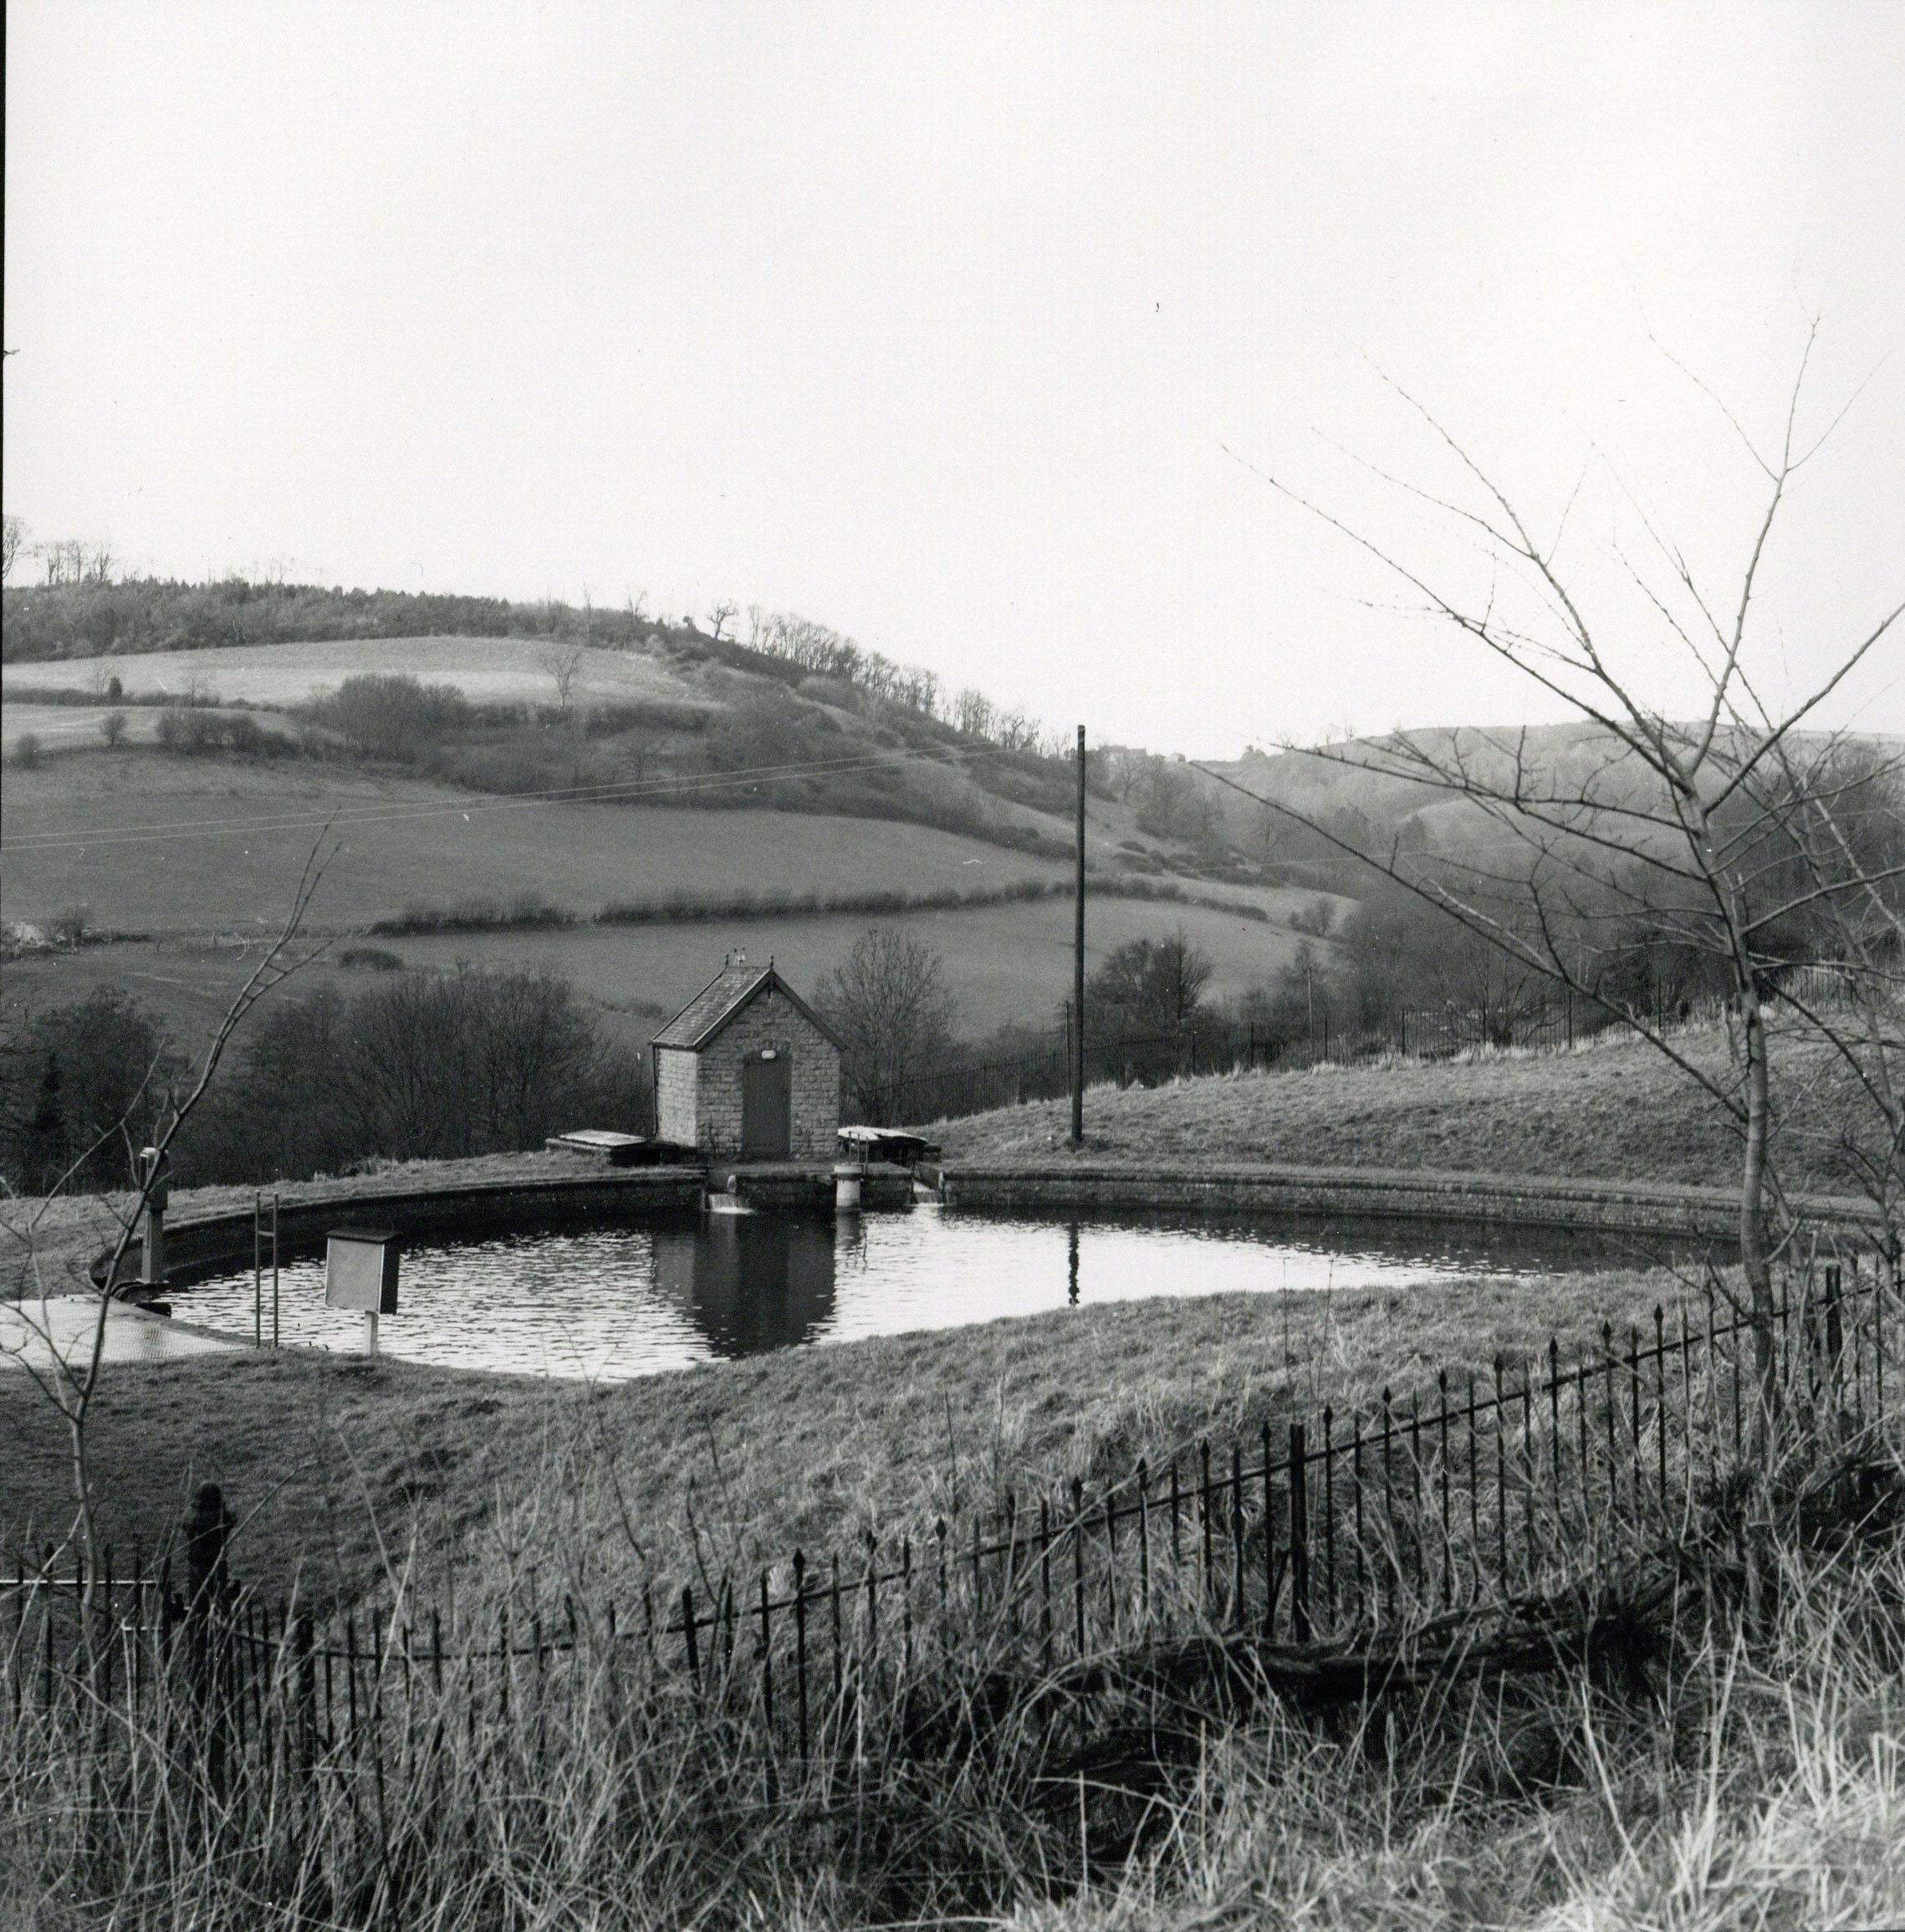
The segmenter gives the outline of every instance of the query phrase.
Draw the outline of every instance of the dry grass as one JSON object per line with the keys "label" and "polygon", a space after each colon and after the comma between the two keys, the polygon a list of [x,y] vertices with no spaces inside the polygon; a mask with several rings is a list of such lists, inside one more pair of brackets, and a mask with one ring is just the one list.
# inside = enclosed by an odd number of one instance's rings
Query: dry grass
{"label": "dry grass", "polygon": [[[631,1590],[655,1562],[676,1568],[696,1549],[712,1566],[809,1551],[996,1505],[1004,1488],[1123,1475],[1142,1453],[1158,1461],[1173,1449],[1376,1397],[1433,1386],[1437,1368],[1485,1375],[1497,1351],[1519,1361],[1559,1332],[1565,1351],[1591,1343],[1604,1321],[1642,1323],[1678,1285],[1664,1273],[1638,1271],[1468,1283],[1399,1293],[1231,1296],[1129,1303],[773,1355],[602,1388],[289,1351],[110,1371],[93,1423],[92,1453],[103,1531],[121,1547],[164,1538],[200,1480],[220,1481],[244,1520],[233,1562],[247,1580],[328,1596],[360,1597],[406,1568],[429,1582],[472,1577],[505,1545],[581,1594]],[[62,1440],[43,1405],[12,1377],[0,1383],[0,1424],[10,1475],[0,1510],[0,1543],[60,1529],[70,1507]]]}
{"label": "dry grass", "polygon": [[[0,1880],[23,1925],[205,1929],[428,1924],[452,1932],[662,1926],[841,1932],[901,1924],[1014,1932],[1240,1932],[1259,1926],[1407,1932],[1848,1928],[1899,1924],[1905,1904],[1904,1553],[1895,1511],[1805,1536],[1782,1510],[1771,1536],[1773,1622],[1748,1638],[1724,1589],[1645,1614],[1637,1670],[1565,1664],[1551,1674],[1468,1675],[1307,1718],[1275,1699],[1203,1712],[1190,1753],[1134,1796],[1115,1781],[1046,1781],[1070,1740],[1016,1708],[924,1750],[876,1678],[838,1699],[820,1676],[814,1757],[784,1754],[778,1780],[758,1751],[761,1713],[710,1653],[702,1695],[585,1617],[572,1656],[519,1684],[513,1720],[478,1664],[491,1624],[452,1652],[441,1681],[407,1669],[381,1717],[339,1716],[307,1772],[297,1751],[252,1752],[236,1781],[197,1755],[190,1705],[161,1709],[149,1681],[142,1724],[75,1726],[0,1705]],[[1006,1652],[983,1641],[947,1662],[952,1710]],[[294,1709],[289,1669],[270,1699]]]}
{"label": "dry grass", "polygon": [[1061,1904],[1034,1907],[1009,1919],[1013,1932],[1237,1932],[1263,1926],[1339,1932],[1463,1932],[1480,1926],[1547,1932],[1734,1932],[1734,1928],[1851,1929],[1905,1924],[1905,1692],[1896,1607],[1905,1591],[1905,1555],[1894,1534],[1847,1561],[1787,1545],[1781,1566],[1783,1611],[1773,1641],[1750,1651],[1727,1628],[1693,1643],[1656,1699],[1626,1703],[1576,1678],[1537,1697],[1478,1698],[1402,1745],[1356,1735],[1346,1744],[1287,1720],[1222,1734],[1151,1854]]}
{"label": "dry grass", "polygon": [[[1385,1169],[1423,1169],[1737,1186],[1740,1142],[1729,1117],[1695,1081],[1644,1042],[1607,1035],[1570,1054],[1486,1055],[1451,1062],[1327,1066],[1299,1072],[1208,1076],[1154,1088],[1095,1087],[1088,1096],[1086,1156],[1162,1161],[1250,1161]],[[1805,1191],[1851,1192],[1851,1178],[1834,1157],[1837,1130],[1854,1107],[1816,1055],[1788,1046],[1775,1063],[1785,1114],[1775,1137],[1785,1184]],[[1050,1155],[1069,1131],[1063,1100],[995,1111],[935,1126],[948,1164]],[[1731,1078],[1727,1038],[1719,1028],[1684,1030],[1675,1042],[1690,1060],[1724,1081]]]}

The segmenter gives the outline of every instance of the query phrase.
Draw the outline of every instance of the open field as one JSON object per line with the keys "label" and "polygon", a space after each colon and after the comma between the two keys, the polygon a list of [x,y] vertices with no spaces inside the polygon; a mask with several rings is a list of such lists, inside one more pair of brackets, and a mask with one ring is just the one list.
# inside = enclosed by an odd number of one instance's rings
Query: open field
{"label": "open field", "polygon": [[[606,903],[746,894],[991,892],[1025,881],[1065,882],[1068,865],[911,823],[772,811],[484,801],[421,781],[342,772],[328,766],[104,754],[59,758],[37,771],[9,770],[3,809],[7,853],[0,909],[6,919],[44,923],[66,907],[87,907],[95,926],[151,938],[72,954],[23,958],[8,965],[8,999],[46,1004],[120,984],[195,1039],[212,1023],[249,967],[236,940],[274,929],[299,867],[327,818],[342,846],[312,911],[314,930],[349,933],[419,904],[440,910],[468,897],[507,904],[524,892],[585,920]],[[683,1004],[734,944],[773,957],[809,987],[869,923],[866,914],[843,914],[380,939],[412,964],[447,968],[459,962],[545,967],[564,974],[606,1012],[647,1018]],[[1008,1020],[1047,1023],[1069,986],[1070,905],[1054,900],[904,914],[899,921],[943,952],[965,1028],[982,1033]],[[1298,943],[1283,923],[1318,894],[1191,882],[1189,890],[1259,913],[1246,919],[1208,907],[1098,897],[1088,928],[1094,958],[1127,939],[1183,928],[1213,955],[1220,997],[1272,976]],[[96,726],[94,713],[47,710]]]}
{"label": "open field", "polygon": [[[679,1564],[700,1544],[712,1567],[731,1558],[846,1546],[864,1531],[917,1527],[938,1513],[995,1507],[1004,1485],[1104,1479],[1213,1435],[1432,1383],[1437,1367],[1485,1373],[1497,1349],[1515,1360],[1542,1348],[1550,1331],[1586,1344],[1604,1320],[1644,1321],[1678,1287],[1664,1273],[1611,1273],[1383,1294],[1250,1296],[1137,1302],[779,1354],[600,1388],[289,1351],[110,1371],[94,1426],[92,1458],[105,1532],[122,1547],[164,1536],[201,1480],[218,1480],[244,1520],[233,1562],[246,1579],[355,1596],[412,1552],[419,1575],[472,1587],[502,1541],[562,1587],[627,1587],[652,1559]],[[0,1510],[0,1543],[63,1529],[70,1485],[62,1434],[22,1376],[0,1377],[9,1480]]]}
{"label": "open field", "polygon": [[[117,675],[129,695],[184,695],[193,689],[228,703],[291,705],[335,687],[348,676],[375,672],[406,672],[426,682],[457,684],[472,702],[555,703],[554,682],[535,660],[548,643],[534,639],[421,636],[248,647],[24,662],[11,667],[0,682],[0,701],[8,685],[88,690]],[[657,699],[693,703],[700,695],[659,658],[634,652],[591,648],[585,653],[572,694],[574,701]]]}
{"label": "open field", "polygon": [[[74,705],[8,703],[0,708],[0,749],[10,760],[23,737],[32,734],[48,754],[104,749],[102,723],[110,708]],[[156,742],[161,711],[158,707],[129,707],[122,712],[125,745],[151,745]],[[24,774],[9,770],[8,784],[17,783]],[[262,728],[273,729],[272,721],[265,720]]]}
{"label": "open field", "polygon": [[[1505,1054],[1453,1062],[1387,1062],[1205,1077],[1149,1089],[1093,1088],[1086,1106],[1086,1157],[1279,1162],[1384,1168],[1420,1168],[1736,1185],[1740,1142],[1728,1116],[1701,1087],[1642,1041],[1608,1034],[1569,1054]],[[1860,1103],[1841,1091],[1831,1071],[1783,1058],[1774,1036],[1780,1118],[1775,1141],[1785,1185],[1805,1191],[1856,1192],[1855,1178],[1837,1156],[1836,1140]],[[934,1126],[949,1163],[1048,1153],[1070,1130],[1063,1100],[1002,1109]],[[1720,1029],[1687,1029],[1675,1041],[1689,1059],[1723,1080],[1728,1076],[1727,1040]]]}
{"label": "open field", "polygon": [[[751,959],[771,958],[798,988],[809,991],[871,922],[865,913],[810,918],[768,918],[380,940],[414,964],[447,968],[461,958],[494,965],[543,967],[567,975],[597,1001],[621,1010],[655,999],[674,1011],[712,975],[728,945],[743,946]],[[961,1032],[979,1035],[1008,1021],[1052,1027],[1071,983],[1072,912],[1067,899],[881,914],[878,923],[912,934],[944,955],[946,983],[959,1005],[955,1024]],[[1216,970],[1210,996],[1226,998],[1270,979],[1300,943],[1286,929],[1201,907],[1101,897],[1090,906],[1087,959],[1092,966],[1126,940],[1182,930],[1212,956]]]}
{"label": "open field", "polygon": [[[422,969],[452,970],[460,963],[512,969],[546,969],[568,978],[615,1031],[642,1043],[714,974],[730,946],[776,963],[797,987],[809,993],[871,922],[865,912],[797,918],[757,917],[377,938],[375,945]],[[1071,912],[1069,900],[1055,899],[880,915],[880,923],[910,932],[942,952],[961,1030],[978,1034],[1008,1021],[1050,1026],[1070,985]],[[257,958],[231,941],[183,938],[23,957],[7,964],[7,1001],[39,1006],[83,998],[98,986],[120,986],[166,1017],[185,1044],[205,1035]],[[1182,929],[1211,954],[1217,969],[1212,991],[1223,998],[1269,979],[1300,943],[1287,929],[1198,907],[1101,897],[1091,906],[1090,957],[1094,963],[1124,940]],[[365,980],[327,955],[286,990],[292,995],[326,978],[347,989]]]}
{"label": "open field", "polygon": [[8,772],[2,824],[8,847],[0,908],[8,919],[45,919],[60,907],[84,902],[110,928],[154,933],[242,930],[276,920],[319,831],[334,815],[343,849],[313,910],[316,925],[352,928],[418,902],[442,907],[468,896],[508,901],[524,891],[586,917],[605,903],[671,893],[995,887],[1019,879],[1063,877],[1065,865],[918,825],[779,812],[483,800],[423,781],[347,773],[331,767],[137,755],[63,759],[36,772]]}
{"label": "open field", "polygon": [[[271,764],[227,757],[178,758],[139,751],[56,759],[38,770],[9,769],[0,806],[0,834],[8,843],[0,912],[8,919],[45,919],[64,905],[89,903],[100,922],[119,929],[161,933],[227,931],[274,917],[319,830],[334,815],[345,849],[313,916],[320,925],[352,927],[421,902],[439,907],[470,895],[508,900],[525,890],[586,917],[605,903],[668,895],[996,889],[1019,879],[1069,879],[1070,864],[908,821],[753,809],[583,804],[481,797],[422,780],[289,761]],[[1196,894],[1257,907],[1278,923],[1325,896],[1307,890],[1187,881]],[[1087,851],[1093,866],[1111,864],[1118,808],[1094,806]],[[41,714],[82,721],[96,738],[97,714],[48,706]],[[133,711],[128,723],[147,723],[156,713]]]}

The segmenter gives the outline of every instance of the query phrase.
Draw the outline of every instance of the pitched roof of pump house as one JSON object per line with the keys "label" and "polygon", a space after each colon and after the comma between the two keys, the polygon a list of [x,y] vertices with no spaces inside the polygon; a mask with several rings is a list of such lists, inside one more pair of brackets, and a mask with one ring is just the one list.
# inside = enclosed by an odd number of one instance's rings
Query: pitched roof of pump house
{"label": "pitched roof of pump house", "polygon": [[743,953],[731,954],[723,970],[652,1038],[652,1047],[697,1050],[706,1045],[756,999],[770,988],[777,989],[804,1019],[838,1049],[844,1045],[836,1030],[821,1017],[778,974],[771,958],[765,968],[748,966]]}

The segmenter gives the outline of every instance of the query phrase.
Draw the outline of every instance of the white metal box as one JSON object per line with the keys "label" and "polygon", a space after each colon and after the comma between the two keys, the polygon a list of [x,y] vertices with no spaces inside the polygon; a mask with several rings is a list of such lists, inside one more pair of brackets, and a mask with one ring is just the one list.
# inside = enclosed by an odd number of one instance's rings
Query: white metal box
{"label": "white metal box", "polygon": [[342,1229],[331,1231],[327,1237],[326,1306],[382,1315],[397,1311],[399,1240],[394,1231],[360,1229]]}

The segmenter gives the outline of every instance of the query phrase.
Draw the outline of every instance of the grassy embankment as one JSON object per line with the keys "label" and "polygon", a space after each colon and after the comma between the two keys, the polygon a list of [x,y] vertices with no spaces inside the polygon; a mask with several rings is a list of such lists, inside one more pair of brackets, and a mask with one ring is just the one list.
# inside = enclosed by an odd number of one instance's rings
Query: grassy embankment
{"label": "grassy embankment", "polygon": [[[1591,1346],[1603,1321],[1643,1323],[1678,1285],[1663,1273],[1610,1271],[1587,1277],[1485,1281],[1418,1291],[1164,1299],[799,1351],[598,1388],[289,1350],[110,1370],[91,1427],[92,1466],[104,1532],[122,1547],[166,1535],[201,1480],[218,1480],[244,1520],[233,1562],[248,1580],[354,1597],[412,1561],[420,1580],[478,1590],[506,1553],[580,1594],[627,1590],[651,1569],[681,1575],[697,1550],[711,1567],[855,1545],[865,1531],[910,1531],[1078,1475],[1094,1486],[1177,1449],[1371,1398],[1386,1383],[1402,1392],[1431,1388],[1438,1367],[1485,1377],[1498,1351],[1519,1362],[1559,1332],[1565,1349]],[[0,1383],[9,1466],[0,1541],[60,1531],[71,1507],[64,1441],[43,1401],[12,1374]]]}
{"label": "grassy embankment", "polygon": [[[1740,1140],[1727,1114],[1700,1086],[1643,1041],[1610,1033],[1566,1055],[1483,1054],[1453,1062],[1401,1061],[1198,1078],[1152,1088],[1094,1087],[1087,1103],[1085,1161],[1262,1162],[1372,1168],[1427,1169],[1729,1186],[1738,1183]],[[1861,1105],[1831,1062],[1780,1037],[1775,1025],[1773,1048],[1778,1087],[1775,1146],[1784,1185],[1796,1191],[1851,1194],[1856,1182],[1839,1142]],[[950,1165],[1049,1158],[1069,1132],[1065,1101],[1032,1102],[932,1126]],[[1675,1049],[1724,1087],[1734,1080],[1724,1030],[1688,1027],[1675,1035]]]}
{"label": "grassy embankment", "polygon": [[[1645,1315],[1675,1285],[1663,1275],[1601,1275],[1422,1292],[1136,1303],[790,1354],[599,1390],[288,1354],[115,1372],[106,1384],[94,1438],[105,1530],[121,1545],[176,1521],[195,1480],[222,1480],[244,1519],[234,1560],[244,1577],[349,1595],[405,1569],[480,1597],[533,1562],[548,1588],[614,1592],[651,1568],[824,1546],[1077,1473],[1091,1481],[1196,1439],[1458,1370]],[[1334,1926],[1856,1924],[1892,1922],[1905,1903],[1897,1658],[1879,1640],[1900,1587],[1896,1546],[1852,1564],[1788,1548],[1777,1631],[1754,1652],[1697,1641],[1678,1661],[1670,1699],[1634,1705],[1575,1673],[1512,1696],[1408,1709],[1380,1736],[1264,1715],[1210,1730],[1198,1771],[1163,1793],[1161,1828],[1082,1896],[1006,1914],[1024,1932],[1187,1932],[1282,1921]],[[1327,1158],[1329,1120],[1353,1116],[1366,1165],[1539,1169],[1721,1182],[1731,1153],[1631,1049],[1435,1070],[1373,1068],[1098,1096],[1099,1152]],[[699,1860],[691,1817],[631,1839],[611,1889],[635,1915],[705,1911],[710,1924],[863,1924],[892,1877],[931,1897],[937,1880],[891,1852],[870,1882],[849,1852],[796,1848],[771,1819]],[[0,1384],[13,1476],[6,1530],[57,1523],[65,1504],[59,1438],[24,1389]],[[973,1125],[968,1154],[1044,1147],[1038,1109]],[[551,1820],[581,1874],[595,1811],[554,1793]],[[50,1238],[79,1252],[84,1209],[62,1203]],[[1036,1837],[1038,1822],[1002,1812],[995,1827]],[[605,1791],[629,1769],[603,1765],[589,1789]]]}
{"label": "grassy embankment", "polygon": [[[193,1480],[229,1480],[252,1522],[246,1567],[282,1579],[302,1560],[325,1587],[362,1588],[376,1560],[372,1514],[388,1549],[419,1539],[420,1561],[432,1571],[480,1565],[483,1539],[520,1508],[545,1512],[534,1537],[604,1552],[685,1549],[690,1520],[724,1552],[809,1546],[993,1496],[1000,1485],[1118,1474],[1141,1451],[1155,1456],[1197,1435],[1427,1384],[1438,1367],[1486,1369],[1493,1358],[1647,1317],[1678,1286],[1665,1275],[1613,1274],[1388,1294],[1157,1301],[733,1363],[602,1390],[294,1355],[115,1372],[100,1408],[97,1455],[108,1520],[122,1538],[174,1519]],[[1731,1139],[1637,1047],[1611,1044],[1575,1055],[1435,1068],[1375,1067],[1195,1082],[1167,1089],[1093,1095],[1094,1150],[1179,1161],[1193,1157],[1727,1182]],[[24,1418],[9,1530],[51,1524],[64,1507],[64,1482],[44,1427]],[[947,1126],[949,1160],[1048,1152],[1044,1107]],[[63,1202],[48,1235],[77,1254],[84,1209]],[[559,1524],[547,1518],[550,1495],[579,1514]],[[501,1157],[469,1172],[508,1173],[517,1164]],[[392,1173],[390,1184],[416,1184],[415,1169]],[[525,1157],[520,1172],[560,1157]]]}

